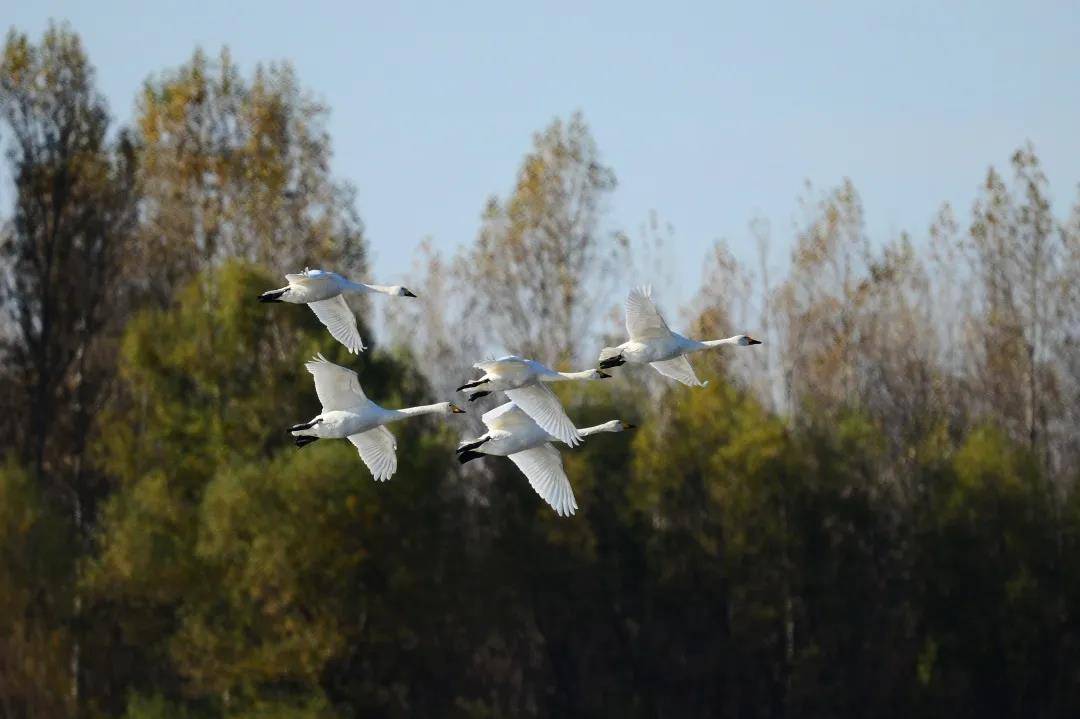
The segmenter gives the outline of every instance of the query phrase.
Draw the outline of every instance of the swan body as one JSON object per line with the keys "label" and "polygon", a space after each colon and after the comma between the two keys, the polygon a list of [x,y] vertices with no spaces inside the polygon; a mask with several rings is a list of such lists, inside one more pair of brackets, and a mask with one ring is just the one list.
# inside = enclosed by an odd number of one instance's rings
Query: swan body
{"label": "swan body", "polygon": [[611,376],[597,369],[578,372],[557,372],[536,361],[511,355],[497,359],[474,364],[474,368],[483,372],[482,376],[459,387],[457,391],[463,391],[471,401],[500,390],[544,430],[558,439],[573,446],[580,442],[580,434],[565,413],[558,399],[545,383],[565,381],[581,381],[607,378]]}
{"label": "swan body", "polygon": [[750,346],[762,343],[746,335],[739,335],[719,340],[697,341],[671,331],[653,302],[650,287],[633,288],[626,299],[626,324],[629,340],[615,347],[604,348],[599,355],[599,368],[606,369],[627,363],[634,364],[648,364],[662,374],[689,386],[703,387],[707,385],[698,379],[686,356],[691,353],[723,345]]}
{"label": "swan body", "polygon": [[377,481],[385,481],[393,475],[397,468],[396,441],[385,425],[411,417],[426,414],[456,414],[464,411],[449,402],[394,410],[381,407],[367,398],[360,386],[357,373],[327,360],[320,354],[304,365],[314,377],[316,392],[324,410],[308,422],[295,425],[289,430],[298,447],[326,438],[347,438],[355,445],[362,460]]}
{"label": "swan body", "polygon": [[[481,419],[489,431],[480,437],[463,443],[457,448],[458,460],[462,464],[485,455],[506,456],[518,466],[536,492],[561,516],[572,516],[577,508],[572,488],[563,468],[560,452],[551,444],[559,440],[540,426],[511,400],[484,414]],[[634,427],[619,420],[612,420],[603,424],[579,430],[582,437],[602,432],[620,432]]]}
{"label": "swan body", "polygon": [[333,336],[354,354],[366,349],[359,334],[355,316],[343,296],[348,293],[377,294],[406,297],[416,297],[411,291],[399,285],[389,286],[355,283],[336,273],[317,269],[306,269],[301,273],[284,275],[288,282],[285,287],[265,292],[259,298],[259,302],[283,302],[308,305]]}

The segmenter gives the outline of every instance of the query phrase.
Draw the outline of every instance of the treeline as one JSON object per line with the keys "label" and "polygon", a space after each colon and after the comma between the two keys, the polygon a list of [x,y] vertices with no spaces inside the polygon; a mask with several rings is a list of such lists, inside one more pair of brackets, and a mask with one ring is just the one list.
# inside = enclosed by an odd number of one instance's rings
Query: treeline
{"label": "treeline", "polygon": [[[112,120],[76,33],[56,25],[38,41],[10,31],[0,64],[0,131],[13,184],[3,218],[0,521],[0,716],[152,718],[430,716],[1077,716],[1080,711],[1080,212],[1055,209],[1033,148],[1022,146],[1004,174],[991,169],[966,220],[945,206],[926,234],[870,239],[854,185],[807,194],[797,235],[776,240],[761,222],[750,225],[761,255],[750,269],[719,243],[705,260],[701,289],[681,318],[669,307],[670,321],[704,337],[749,331],[767,342],[755,351],[716,353],[694,360],[709,388],[690,391],[640,371],[561,391],[571,415],[583,425],[618,417],[640,426],[635,435],[600,436],[563,456],[582,510],[571,520],[554,517],[509,462],[491,458],[459,468],[450,449],[468,427],[423,421],[396,426],[401,465],[391,483],[374,484],[347,443],[319,443],[298,453],[283,429],[318,410],[303,361],[318,351],[358,369],[370,397],[389,406],[449,398],[472,362],[503,347],[551,363],[590,364],[607,334],[618,335],[618,299],[631,283],[661,276],[667,229],[653,219],[635,234],[608,231],[603,207],[617,183],[579,115],[538,132],[508,196],[489,199],[475,242],[448,257],[422,245],[410,284],[421,298],[396,304],[374,349],[350,358],[304,310],[254,302],[285,268],[327,265],[364,278],[367,246],[350,187],[330,175],[326,113],[284,64],[243,75],[225,52],[212,59],[197,51],[184,65],[148,78],[129,125]],[[785,274],[774,278],[772,245],[791,250]]]}

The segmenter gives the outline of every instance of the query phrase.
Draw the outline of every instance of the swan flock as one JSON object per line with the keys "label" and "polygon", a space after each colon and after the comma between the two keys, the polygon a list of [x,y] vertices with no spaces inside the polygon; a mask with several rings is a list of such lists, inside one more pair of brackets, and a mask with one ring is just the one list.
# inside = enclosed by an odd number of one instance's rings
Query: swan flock
{"label": "swan flock", "polygon": [[[617,418],[592,427],[577,429],[548,383],[609,379],[612,375],[604,371],[626,364],[649,365],[663,375],[691,387],[706,387],[697,377],[686,355],[721,346],[748,347],[762,343],[746,335],[697,342],[671,330],[654,304],[649,286],[631,289],[624,306],[628,341],[600,351],[596,368],[561,373],[533,360],[512,355],[473,364],[482,375],[456,388],[471,402],[500,391],[509,400],[480,417],[488,432],[477,438],[462,442],[455,451],[461,465],[487,455],[508,457],[519,469],[535,491],[560,516],[572,516],[578,507],[555,442],[574,447],[593,434],[624,431],[635,427]],[[288,429],[298,449],[320,439],[349,439],[376,481],[388,481],[397,470],[396,440],[386,425],[416,416],[464,414],[452,401],[398,409],[385,409],[366,397],[356,372],[329,361],[319,354],[304,365],[311,374],[323,412]],[[259,302],[307,304],[333,337],[355,355],[366,348],[359,334],[356,317],[344,297],[348,294],[383,294],[398,297],[417,297],[405,287],[356,283],[334,272],[307,268],[301,273],[285,275],[287,286],[260,294]]]}

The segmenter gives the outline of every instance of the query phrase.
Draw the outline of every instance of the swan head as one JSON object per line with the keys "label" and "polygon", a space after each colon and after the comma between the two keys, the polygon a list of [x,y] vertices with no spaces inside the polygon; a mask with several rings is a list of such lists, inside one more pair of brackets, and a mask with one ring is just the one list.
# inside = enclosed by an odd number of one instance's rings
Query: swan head
{"label": "swan head", "polygon": [[451,402],[443,403],[444,409],[444,414],[463,414],[467,412],[453,403]]}
{"label": "swan head", "polygon": [[755,345],[762,344],[762,342],[751,337],[747,335],[739,335],[737,338],[737,344],[740,346],[750,346]]}
{"label": "swan head", "polygon": [[390,293],[392,296],[409,297],[414,298],[418,296],[412,292],[408,289],[402,286],[393,286]]}

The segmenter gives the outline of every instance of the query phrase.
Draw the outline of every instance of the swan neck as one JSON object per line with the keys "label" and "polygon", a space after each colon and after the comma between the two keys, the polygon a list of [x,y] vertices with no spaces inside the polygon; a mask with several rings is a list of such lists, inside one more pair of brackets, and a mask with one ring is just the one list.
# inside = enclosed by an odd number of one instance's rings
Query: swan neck
{"label": "swan neck", "polygon": [[393,294],[395,293],[395,288],[388,286],[350,282],[350,289],[358,292],[370,294],[370,293]]}
{"label": "swan neck", "polygon": [[557,372],[558,377],[553,377],[551,381],[562,381],[585,380],[594,379],[594,370],[585,370],[577,372]]}
{"label": "swan neck", "polygon": [[733,336],[728,338],[712,340],[708,340],[700,343],[706,347],[713,347],[725,345],[733,345],[738,344],[739,336]]}
{"label": "swan neck", "polygon": [[425,405],[399,409],[392,412],[394,416],[392,420],[400,420],[415,416],[430,414],[441,413],[444,409],[446,403],[435,403],[437,404]]}
{"label": "swan neck", "polygon": [[579,429],[579,433],[584,437],[603,432],[613,432],[618,431],[612,426],[612,422],[606,423],[590,427]]}

